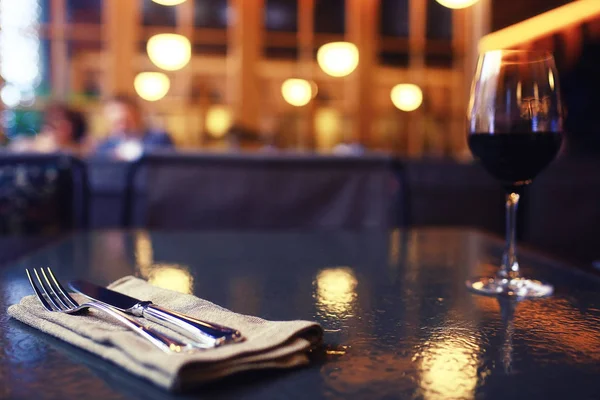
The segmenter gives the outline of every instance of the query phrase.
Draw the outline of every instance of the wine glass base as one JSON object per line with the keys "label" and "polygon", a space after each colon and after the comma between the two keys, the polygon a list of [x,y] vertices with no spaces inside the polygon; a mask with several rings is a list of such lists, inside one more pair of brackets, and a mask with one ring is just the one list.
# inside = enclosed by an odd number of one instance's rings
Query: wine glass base
{"label": "wine glass base", "polygon": [[549,284],[540,281],[522,278],[509,279],[489,278],[475,278],[466,282],[467,287],[472,291],[478,294],[493,296],[503,296],[519,298],[537,298],[549,296],[553,293],[553,286]]}

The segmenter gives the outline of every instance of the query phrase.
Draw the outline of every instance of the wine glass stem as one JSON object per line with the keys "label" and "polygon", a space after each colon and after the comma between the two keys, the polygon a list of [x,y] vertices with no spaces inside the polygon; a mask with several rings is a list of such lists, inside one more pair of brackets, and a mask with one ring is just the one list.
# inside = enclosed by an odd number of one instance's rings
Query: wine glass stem
{"label": "wine glass stem", "polygon": [[498,273],[498,277],[502,279],[513,279],[519,277],[519,266],[516,255],[516,216],[519,199],[520,198],[519,194],[513,192],[506,195],[506,247],[503,255],[502,264]]}

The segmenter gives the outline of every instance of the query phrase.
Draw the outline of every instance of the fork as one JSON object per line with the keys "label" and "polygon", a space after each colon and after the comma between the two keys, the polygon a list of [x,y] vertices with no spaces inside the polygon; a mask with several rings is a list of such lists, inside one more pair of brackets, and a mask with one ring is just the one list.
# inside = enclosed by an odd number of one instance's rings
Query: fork
{"label": "fork", "polygon": [[26,273],[30,283],[38,299],[42,304],[45,309],[51,312],[58,312],[68,314],[76,314],[91,308],[98,310],[107,314],[112,317],[118,322],[141,336],[166,353],[180,353],[190,351],[195,349],[206,348],[199,344],[195,344],[185,343],[170,337],[140,323],[135,319],[126,314],[103,303],[91,301],[82,304],[78,304],[68,293],[59,282],[51,268],[47,267],[45,272],[43,268],[39,268],[40,274],[34,267],[33,272],[36,282],[27,268]]}

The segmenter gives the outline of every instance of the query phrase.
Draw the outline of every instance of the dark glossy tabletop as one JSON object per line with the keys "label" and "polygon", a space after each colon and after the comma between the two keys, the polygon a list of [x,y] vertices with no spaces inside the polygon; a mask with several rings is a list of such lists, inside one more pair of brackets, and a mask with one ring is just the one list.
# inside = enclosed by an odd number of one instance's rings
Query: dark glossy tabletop
{"label": "dark glossy tabletop", "polygon": [[292,319],[314,319],[324,326],[326,347],[313,353],[313,363],[305,368],[282,372],[260,372],[232,377],[205,387],[188,397],[269,399],[274,398],[407,398],[440,399],[463,398],[508,399],[555,398],[600,399],[600,279],[535,254],[521,252],[523,272],[555,283],[556,293],[552,298],[515,304],[469,294],[463,282],[471,274],[492,273],[500,255],[501,241],[471,230],[428,230],[377,232],[264,233],[248,232],[215,233],[103,232],[75,235],[42,250],[17,263],[0,268],[0,394],[0,398],[159,399],[168,394],[83,351],[6,317],[5,308],[32,292],[24,274],[24,267],[52,266],[64,280],[80,276],[104,284],[130,273],[147,278],[155,284],[190,292],[236,311],[275,320]]}

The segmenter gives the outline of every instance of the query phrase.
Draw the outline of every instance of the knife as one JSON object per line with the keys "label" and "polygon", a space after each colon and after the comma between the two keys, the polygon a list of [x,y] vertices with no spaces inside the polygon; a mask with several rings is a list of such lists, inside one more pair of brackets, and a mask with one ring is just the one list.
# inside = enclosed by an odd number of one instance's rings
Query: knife
{"label": "knife", "polygon": [[151,301],[143,301],[89,282],[81,280],[69,281],[70,288],[90,299],[107,304],[119,310],[139,317],[143,317],[149,320],[167,327],[203,344],[215,347],[230,343],[245,340],[240,332],[234,329],[200,320],[189,316],[154,305]]}

